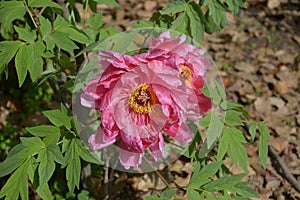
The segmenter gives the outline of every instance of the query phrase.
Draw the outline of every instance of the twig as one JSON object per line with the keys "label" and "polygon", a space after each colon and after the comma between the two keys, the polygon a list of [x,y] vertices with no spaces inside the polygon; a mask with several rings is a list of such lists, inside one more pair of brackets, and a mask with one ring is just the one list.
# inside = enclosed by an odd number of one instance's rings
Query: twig
{"label": "twig", "polygon": [[34,19],[33,15],[28,6],[26,0],[23,0],[25,7],[30,16],[31,19],[36,29],[38,28],[38,27]]}
{"label": "twig", "polygon": [[[300,192],[300,185],[298,181],[296,179],[291,173],[286,165],[282,159],[278,154],[275,149],[271,146],[269,146],[269,156],[274,159],[282,170],[282,173],[281,173],[294,188],[299,192]],[[277,168],[276,169],[277,171]]]}

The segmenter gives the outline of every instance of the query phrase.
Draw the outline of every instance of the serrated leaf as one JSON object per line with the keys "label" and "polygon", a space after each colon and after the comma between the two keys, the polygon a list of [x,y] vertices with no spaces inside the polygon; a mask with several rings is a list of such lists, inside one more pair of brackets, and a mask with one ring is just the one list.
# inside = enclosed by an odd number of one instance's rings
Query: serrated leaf
{"label": "serrated leaf", "polygon": [[42,35],[43,39],[44,39],[49,36],[52,31],[52,26],[50,21],[42,16],[43,15],[39,15],[40,27],[40,28]]}
{"label": "serrated leaf", "polygon": [[244,174],[236,174],[238,175],[225,176],[215,180],[216,181],[212,181],[204,186],[203,185],[203,189],[207,190],[208,191],[214,192],[215,191],[224,190],[229,191],[234,190],[234,185],[235,185],[242,180],[241,179],[246,175]]}
{"label": "serrated leaf", "polygon": [[184,11],[186,7],[184,7],[188,4],[183,0],[178,0],[171,2],[164,8],[160,11],[159,10],[160,14],[164,15],[171,14],[173,15],[177,13],[182,12]]}
{"label": "serrated leaf", "polygon": [[244,0],[226,0],[226,2],[228,5],[229,12],[230,10],[234,16],[237,15],[238,12],[240,7],[243,8],[245,7]]}
{"label": "serrated leaf", "polygon": [[75,156],[70,160],[66,169],[66,174],[67,184],[70,192],[73,193],[75,188],[75,187],[79,188],[80,177],[81,169],[81,165],[79,157]]}
{"label": "serrated leaf", "polygon": [[38,155],[37,162],[40,162],[38,169],[39,177],[39,185],[44,185],[48,182],[52,175],[55,169],[55,164],[53,156],[48,150],[48,148],[44,148],[46,149],[41,150]]}
{"label": "serrated leaf", "polygon": [[52,7],[60,9],[63,9],[62,6],[61,6],[58,4],[54,2],[47,0],[28,0],[28,6],[31,7]]}
{"label": "serrated leaf", "polygon": [[230,126],[237,126],[242,125],[244,124],[242,119],[240,117],[241,113],[237,111],[233,110],[229,110],[225,112],[224,111],[223,115],[225,123]]}
{"label": "serrated leaf", "polygon": [[58,127],[65,126],[69,131],[71,128],[71,117],[70,117],[64,113],[59,110],[51,110],[47,111],[44,111],[43,114],[44,115],[48,118],[51,123]]}
{"label": "serrated leaf", "polygon": [[220,136],[222,132],[224,125],[219,116],[215,114],[212,113],[211,115],[211,119],[210,124],[207,130],[206,138],[207,142],[207,147],[210,148],[213,144]]}
{"label": "serrated leaf", "polygon": [[204,166],[199,172],[195,171],[191,178],[190,185],[192,187],[198,188],[211,181],[209,178],[217,173],[217,171],[221,168],[222,162],[213,162],[209,164]]}
{"label": "serrated leaf", "polygon": [[220,95],[222,99],[222,100],[226,100],[226,94],[224,86],[220,84],[222,83],[218,82],[220,81],[214,80],[214,82],[218,91],[218,92]]}
{"label": "serrated leaf", "polygon": [[192,189],[190,189],[188,187],[187,191],[186,196],[188,200],[200,200],[204,198],[201,198],[200,194],[198,194],[200,193]]}
{"label": "serrated leaf", "polygon": [[180,32],[184,34],[189,35],[188,29],[189,27],[189,20],[188,16],[184,13],[182,14],[178,17],[177,18],[176,20],[172,22],[172,24],[170,28],[173,30]]}
{"label": "serrated leaf", "polygon": [[256,132],[257,124],[258,123],[254,122],[250,124],[252,125],[249,126],[249,132],[252,140],[253,142],[256,136]]}
{"label": "serrated leaf", "polygon": [[260,135],[259,140],[259,157],[261,161],[264,168],[266,168],[266,164],[268,156],[268,142],[270,139],[271,138],[270,135],[268,128],[265,122],[261,122],[257,125],[259,125],[259,131]]}
{"label": "serrated leaf", "polygon": [[27,177],[28,163],[30,162],[26,161],[28,162],[23,163],[10,177],[6,183],[3,187],[0,192],[0,198],[2,198],[6,195],[6,199],[14,200],[15,199],[19,199],[19,195],[22,200],[28,200],[28,182]]}
{"label": "serrated leaf", "polygon": [[87,162],[98,164],[104,164],[103,162],[98,159],[94,156],[92,154],[84,145],[81,140],[80,140],[76,138],[75,140],[74,138],[76,146],[76,151],[81,158]]}
{"label": "serrated leaf", "polygon": [[59,135],[60,133],[60,129],[54,126],[46,125],[39,125],[41,126],[29,127],[24,129],[29,132],[31,134],[38,137],[43,137],[55,135]]}
{"label": "serrated leaf", "polygon": [[52,195],[48,184],[43,184],[45,185],[39,185],[39,186],[36,190],[36,191],[40,197],[44,200],[51,200],[55,198]]}
{"label": "serrated leaf", "polygon": [[96,13],[92,15],[91,15],[89,19],[89,26],[95,29],[100,28],[104,23],[103,21],[103,17],[102,13]]}
{"label": "serrated leaf", "polygon": [[11,149],[11,150],[8,154],[7,158],[1,163],[0,164],[0,177],[2,177],[11,173],[17,168],[27,159],[28,155],[27,151],[26,153],[26,148],[23,144],[19,144],[17,145]]}
{"label": "serrated leaf", "polygon": [[203,127],[207,127],[205,128],[209,127],[211,121],[211,117],[212,113],[209,113],[204,116],[204,117],[199,120],[199,125]]}
{"label": "serrated leaf", "polygon": [[25,62],[28,58],[30,56],[29,54],[28,47],[27,45],[22,45],[16,55],[15,59],[15,63],[18,79],[19,83],[19,87],[21,87],[25,80],[27,73],[27,62]]}
{"label": "serrated leaf", "polygon": [[11,39],[11,37],[13,33],[13,29],[12,22],[16,19],[20,19],[22,20],[26,12],[26,10],[23,2],[21,1],[1,1],[0,4],[0,14],[1,32],[1,36],[6,39]]}
{"label": "serrated leaf", "polygon": [[249,186],[248,188],[249,182],[240,182],[235,185],[234,186],[234,190],[233,188],[232,192],[237,193],[242,196],[248,198],[257,198],[261,197],[257,194],[258,193],[251,188]]}
{"label": "serrated leaf", "polygon": [[223,101],[221,104],[221,108],[224,110],[229,110],[236,109],[244,107],[243,106],[237,103],[229,101],[225,100],[227,101]]}
{"label": "serrated leaf", "polygon": [[34,42],[36,38],[36,33],[33,29],[32,31],[27,23],[26,26],[23,28],[22,28],[15,26],[14,27],[20,38],[27,42]]}
{"label": "serrated leaf", "polygon": [[44,62],[42,56],[43,51],[44,53],[45,48],[44,44],[40,41],[38,41],[34,43],[29,45],[27,50],[29,51],[28,53],[29,57],[28,57],[26,62],[27,64],[27,68],[30,74],[31,79],[33,82],[37,80],[42,74],[43,70],[43,66]]}
{"label": "serrated leaf", "polygon": [[4,42],[0,42],[0,58],[2,63],[8,64],[10,61],[15,55],[21,46],[25,44],[25,43],[18,41],[2,41]]}
{"label": "serrated leaf", "polygon": [[61,32],[55,31],[53,34],[53,38],[56,45],[60,48],[69,52],[71,52],[75,49],[78,49],[78,46],[70,39],[66,36],[66,34]]}
{"label": "serrated leaf", "polygon": [[190,22],[191,34],[192,38],[198,43],[204,38],[204,26],[202,20],[203,17],[201,17],[202,13],[200,6],[196,3],[194,2],[190,2],[187,7],[186,12]]}
{"label": "serrated leaf", "polygon": [[218,152],[217,159],[220,160],[222,159],[226,152],[228,152],[229,156],[233,161],[234,163],[240,165],[246,172],[247,170],[247,164],[248,158],[246,150],[243,144],[247,142],[243,134],[243,132],[235,128],[228,127],[224,129],[220,142],[219,150]]}
{"label": "serrated leaf", "polygon": [[69,139],[64,138],[63,143],[67,142],[66,143],[66,144],[63,144],[63,150],[64,152],[64,147],[66,151],[64,159],[64,163],[62,167],[63,169],[66,165],[67,166],[66,170],[66,174],[67,184],[70,192],[73,193],[75,188],[75,187],[79,188],[79,184],[80,178],[81,168],[80,157],[78,153],[77,148],[78,148],[76,143],[75,138]]}

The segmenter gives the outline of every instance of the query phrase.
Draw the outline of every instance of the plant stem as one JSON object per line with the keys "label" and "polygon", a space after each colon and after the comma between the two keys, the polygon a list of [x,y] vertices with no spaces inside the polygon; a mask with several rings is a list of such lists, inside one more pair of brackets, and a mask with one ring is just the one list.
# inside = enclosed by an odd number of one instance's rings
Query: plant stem
{"label": "plant stem", "polygon": [[35,21],[32,13],[27,4],[26,0],[23,0],[25,7],[30,16],[31,19],[36,29],[38,29],[38,27]]}

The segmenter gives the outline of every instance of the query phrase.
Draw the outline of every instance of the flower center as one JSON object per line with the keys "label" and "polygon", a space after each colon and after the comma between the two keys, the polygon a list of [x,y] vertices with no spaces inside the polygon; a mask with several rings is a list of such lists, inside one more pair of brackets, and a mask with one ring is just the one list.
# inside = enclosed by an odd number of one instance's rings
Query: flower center
{"label": "flower center", "polygon": [[192,80],[192,70],[188,67],[184,65],[182,65],[181,71],[178,75],[178,77],[183,79],[185,80],[187,84],[191,82]]}
{"label": "flower center", "polygon": [[153,106],[156,102],[156,96],[152,88],[148,85],[144,83],[135,88],[132,92],[129,98],[129,105],[135,112],[140,113],[149,113],[151,110],[152,104]]}

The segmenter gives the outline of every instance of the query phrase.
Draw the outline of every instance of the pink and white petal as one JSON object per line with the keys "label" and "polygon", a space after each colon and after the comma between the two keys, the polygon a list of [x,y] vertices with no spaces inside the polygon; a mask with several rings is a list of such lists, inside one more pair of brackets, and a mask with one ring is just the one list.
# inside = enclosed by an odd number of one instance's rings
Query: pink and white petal
{"label": "pink and white petal", "polygon": [[155,161],[157,161],[164,157],[165,153],[164,139],[162,133],[160,132],[159,131],[157,141],[150,146],[149,147],[150,150],[153,157]]}
{"label": "pink and white petal", "polygon": [[192,141],[193,137],[194,137],[194,133],[190,130],[186,123],[182,123],[177,132],[175,136],[174,135],[174,139],[178,141],[183,143],[187,143],[191,141]]}
{"label": "pink and white petal", "polygon": [[125,167],[123,168],[128,169],[131,167],[138,167],[142,162],[142,157],[144,153],[145,152],[140,152],[132,150],[133,149],[128,148],[128,145],[121,141],[120,144],[120,148],[119,155],[120,163]]}
{"label": "pink and white petal", "polygon": [[92,150],[97,150],[102,149],[109,146],[114,143],[116,142],[116,137],[113,137],[109,138],[104,136],[103,131],[101,127],[98,127],[96,133],[96,134],[91,135],[88,141],[90,145]]}

